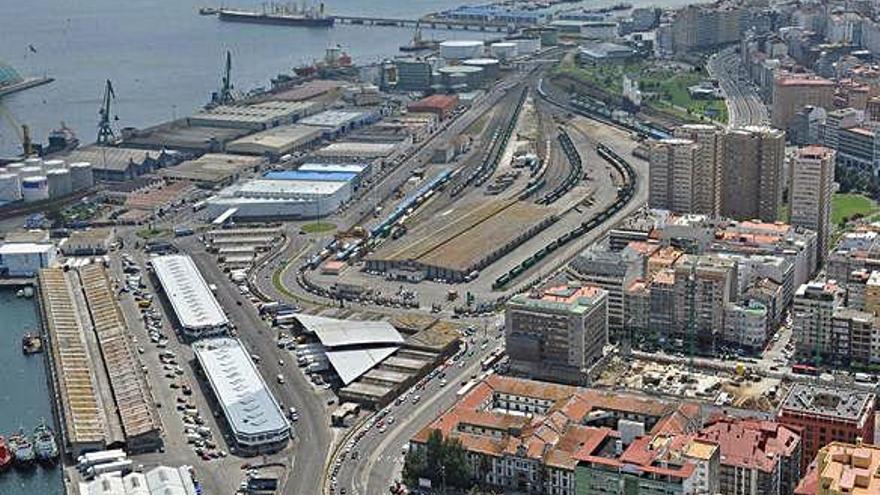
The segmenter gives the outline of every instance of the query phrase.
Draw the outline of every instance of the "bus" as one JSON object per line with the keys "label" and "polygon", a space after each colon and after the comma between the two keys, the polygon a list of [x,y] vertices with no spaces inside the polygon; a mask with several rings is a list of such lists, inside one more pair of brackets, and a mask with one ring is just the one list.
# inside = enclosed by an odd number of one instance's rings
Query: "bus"
{"label": "bus", "polygon": [[796,364],[792,366],[792,372],[796,374],[815,376],[819,376],[819,370],[815,367],[810,365],[804,364]]}
{"label": "bus", "polygon": [[491,368],[500,361],[503,357],[503,353],[501,349],[497,349],[481,362],[481,370],[485,371]]}

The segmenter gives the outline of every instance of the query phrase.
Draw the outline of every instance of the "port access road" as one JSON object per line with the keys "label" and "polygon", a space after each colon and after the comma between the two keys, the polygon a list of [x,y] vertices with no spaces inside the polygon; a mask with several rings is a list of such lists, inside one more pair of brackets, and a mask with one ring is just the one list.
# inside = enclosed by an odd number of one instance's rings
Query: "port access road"
{"label": "port access road", "polygon": [[745,69],[736,53],[731,47],[711,56],[707,63],[707,70],[710,76],[718,80],[728,108],[728,126],[737,127],[753,125],[768,125],[770,121],[766,106],[748,79]]}

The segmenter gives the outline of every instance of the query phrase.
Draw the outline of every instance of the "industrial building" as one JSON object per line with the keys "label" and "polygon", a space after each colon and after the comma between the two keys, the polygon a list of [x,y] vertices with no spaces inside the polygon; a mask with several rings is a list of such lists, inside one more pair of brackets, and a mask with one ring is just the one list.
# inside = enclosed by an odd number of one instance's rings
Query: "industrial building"
{"label": "industrial building", "polygon": [[404,344],[404,339],[391,323],[380,321],[362,321],[340,320],[318,316],[300,314],[295,317],[294,330],[299,334],[312,337],[320,345],[314,359],[318,362],[326,360],[333,369],[343,386],[348,385],[377,366],[381,362],[397,351]]}
{"label": "industrial building", "polygon": [[603,356],[603,350],[608,341],[608,297],[606,291],[598,287],[571,284],[514,296],[507,304],[505,312],[505,342],[511,370],[532,377],[560,382],[577,384],[585,383],[587,370]]}
{"label": "industrial building", "polygon": [[314,171],[283,171],[281,172],[269,172],[265,177],[230,186],[208,201],[208,215],[216,217],[227,213],[232,218],[269,219],[294,219],[319,218],[330,214],[351,198],[357,174],[342,172],[325,173]]}
{"label": "industrial building", "polygon": [[319,143],[323,137],[323,130],[298,124],[292,124],[273,128],[236,139],[226,145],[226,151],[230,153],[236,153],[256,155],[265,155],[277,158],[286,154],[306,149]]}
{"label": "industrial building", "polygon": [[189,182],[205,188],[216,188],[229,185],[238,179],[244,172],[254,172],[266,162],[263,158],[226,154],[208,153],[194,160],[188,160],[176,166],[163,169],[159,174],[165,179],[172,182],[176,181]]}
{"label": "industrial building", "polygon": [[91,481],[80,481],[78,487],[79,495],[196,495],[200,493],[196,488],[191,472],[192,468],[188,466],[175,467],[163,466],[158,466],[143,472],[133,472],[122,476],[117,472],[101,474]]}
{"label": "industrial building", "polygon": [[188,255],[176,254],[151,257],[152,267],[166,297],[171,305],[181,330],[187,337],[195,338],[225,333],[229,323],[225,313],[192,259]]}
{"label": "industrial building", "polygon": [[449,116],[455,109],[458,106],[459,100],[458,96],[452,95],[432,95],[407,105],[408,112],[412,112],[431,113],[436,115],[441,120]]}
{"label": "industrial building", "polygon": [[291,428],[280,406],[271,393],[245,348],[238,340],[226,337],[221,337],[203,340],[193,345],[194,354],[221,410],[237,447],[241,452],[254,455],[278,451],[286,446],[291,435]]}
{"label": "industrial building", "polygon": [[151,151],[140,149],[121,147],[109,147],[93,145],[78,148],[64,157],[68,163],[91,163],[93,181],[118,182],[124,182],[154,171],[160,168],[176,164],[183,160],[182,154],[160,151]]}
{"label": "industrial building", "polygon": [[126,128],[122,130],[122,137],[123,143],[126,147],[148,149],[160,151],[166,149],[193,153],[222,152],[227,143],[253,132],[251,129],[228,128],[193,125],[185,118],[142,129]]}
{"label": "industrial building", "polygon": [[627,46],[604,41],[585,42],[581,47],[577,55],[579,62],[590,65],[595,65],[607,63],[622,63],[628,61],[636,56],[635,50]]}
{"label": "industrial building", "polygon": [[379,118],[379,114],[372,111],[328,110],[302,119],[298,123],[305,126],[319,128],[322,132],[322,137],[326,139],[335,139],[357,128],[376,122]]}
{"label": "industrial building", "polygon": [[0,272],[10,277],[34,277],[40,269],[49,267],[55,264],[56,252],[55,245],[48,243],[5,243],[0,246]]}
{"label": "industrial building", "polygon": [[383,159],[388,159],[399,150],[399,145],[394,143],[377,143],[344,141],[333,143],[317,151],[310,156],[314,161],[348,163],[353,162],[357,163]]}
{"label": "industrial building", "polygon": [[88,255],[89,256],[106,254],[109,250],[113,237],[113,230],[109,228],[96,228],[88,230],[72,232],[69,237],[60,244],[60,248],[63,254],[70,256]]}
{"label": "industrial building", "polygon": [[260,131],[279,126],[293,123],[319,110],[320,106],[315,103],[307,102],[267,101],[266,102],[244,105],[220,105],[198,113],[188,118],[187,122],[191,125],[197,126],[245,129]]}

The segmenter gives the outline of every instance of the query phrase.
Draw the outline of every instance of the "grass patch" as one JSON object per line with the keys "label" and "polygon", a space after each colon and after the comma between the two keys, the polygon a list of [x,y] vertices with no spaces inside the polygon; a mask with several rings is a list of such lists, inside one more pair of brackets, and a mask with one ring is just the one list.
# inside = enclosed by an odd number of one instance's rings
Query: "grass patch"
{"label": "grass patch", "polygon": [[834,195],[832,202],[832,223],[839,226],[855,217],[864,217],[873,215],[880,212],[880,209],[875,201],[869,198],[859,194],[843,193],[839,193]]}
{"label": "grass patch", "polygon": [[136,231],[136,235],[141,238],[147,240],[168,235],[172,232],[168,229],[162,229],[147,228]]}
{"label": "grass patch", "polygon": [[337,228],[335,224],[327,222],[313,222],[301,226],[301,230],[307,233],[307,234],[324,233],[333,231]]}

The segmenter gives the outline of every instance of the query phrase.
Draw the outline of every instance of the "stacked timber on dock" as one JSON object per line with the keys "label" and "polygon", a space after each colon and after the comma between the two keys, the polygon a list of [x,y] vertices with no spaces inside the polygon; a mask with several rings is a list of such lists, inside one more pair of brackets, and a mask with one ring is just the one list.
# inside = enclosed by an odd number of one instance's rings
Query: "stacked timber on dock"
{"label": "stacked timber on dock", "polygon": [[87,346],[81,319],[75,304],[72,290],[64,271],[56,268],[47,268],[40,271],[39,277],[42,313],[49,338],[52,381],[60,417],[66,450],[76,456],[87,450],[101,450],[105,448],[108,436],[106,415],[98,394],[95,364],[98,356],[91,356]]}
{"label": "stacked timber on dock", "polygon": [[162,445],[161,425],[150,389],[128,339],[125,321],[114,295],[104,267],[97,264],[85,266],[79,269],[80,278],[100,351],[109,377],[109,382],[120,418],[127,449],[131,453],[150,451],[158,449]]}

